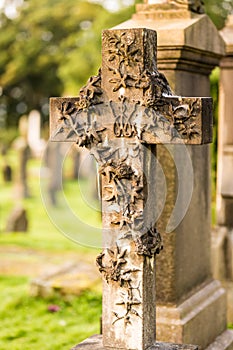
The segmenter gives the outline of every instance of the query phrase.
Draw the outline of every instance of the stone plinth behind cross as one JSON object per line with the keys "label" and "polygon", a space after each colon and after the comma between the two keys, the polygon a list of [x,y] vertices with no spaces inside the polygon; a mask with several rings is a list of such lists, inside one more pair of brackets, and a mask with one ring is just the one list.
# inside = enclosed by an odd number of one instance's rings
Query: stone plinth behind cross
{"label": "stone plinth behind cross", "polygon": [[141,350],[163,348],[155,346],[155,256],[162,248],[161,238],[155,227],[156,221],[155,213],[156,203],[156,181],[153,177],[156,166],[156,144],[166,143],[181,144],[201,144],[211,142],[212,132],[212,101],[208,98],[187,98],[173,96],[165,77],[157,71],[156,56],[156,31],[140,28],[125,30],[108,30],[103,32],[103,48],[102,69],[97,76],[91,77],[77,98],[51,98],[51,140],[56,141],[71,141],[88,148],[95,157],[99,165],[99,171],[102,177],[103,252],[97,257],[97,263],[104,280],[103,301],[103,348]]}

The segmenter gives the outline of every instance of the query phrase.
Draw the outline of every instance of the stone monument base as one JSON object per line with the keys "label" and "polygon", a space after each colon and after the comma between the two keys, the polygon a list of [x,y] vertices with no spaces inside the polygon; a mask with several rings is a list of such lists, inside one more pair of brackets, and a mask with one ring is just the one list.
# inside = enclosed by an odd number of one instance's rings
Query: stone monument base
{"label": "stone monument base", "polygon": [[[104,348],[102,342],[102,336],[100,335],[94,335],[84,341],[73,348],[70,350],[112,350],[112,348]],[[184,345],[180,344],[180,345],[177,344],[156,342],[154,345],[147,349],[148,350],[199,350],[198,346],[192,345]]]}

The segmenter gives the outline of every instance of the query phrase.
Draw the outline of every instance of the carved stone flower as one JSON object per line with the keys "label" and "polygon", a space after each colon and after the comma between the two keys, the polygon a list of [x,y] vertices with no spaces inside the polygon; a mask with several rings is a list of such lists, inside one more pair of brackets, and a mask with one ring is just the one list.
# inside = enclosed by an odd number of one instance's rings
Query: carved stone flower
{"label": "carved stone flower", "polygon": [[137,254],[147,256],[151,258],[154,254],[159,254],[159,253],[163,248],[161,236],[157,230],[155,229],[150,229],[149,231],[144,234],[138,237],[135,242],[137,251]]}
{"label": "carved stone flower", "polygon": [[74,104],[70,102],[66,102],[64,101],[59,108],[59,112],[61,116],[60,116],[59,120],[64,121],[65,121],[70,118],[70,115],[76,111],[76,108]]}
{"label": "carved stone flower", "polygon": [[196,122],[194,121],[196,116],[198,112],[198,107],[194,107],[194,105],[192,109],[188,104],[184,104],[180,106],[179,106],[174,109],[174,117],[173,115],[174,123],[173,121],[174,126],[179,133],[186,138],[190,139],[196,135],[199,135],[199,131],[197,127]]}
{"label": "carved stone flower", "polygon": [[119,36],[115,35],[109,38],[109,43],[114,45],[113,46],[109,51],[109,62],[111,62],[115,60],[118,60],[120,66],[122,62],[125,66],[130,66],[135,63],[139,61],[138,56],[140,53],[140,49],[136,48],[131,45],[135,42],[135,38],[133,36],[129,41],[129,37],[125,38],[125,33],[123,33]]}
{"label": "carved stone flower", "polygon": [[118,91],[119,89],[123,87],[123,88],[127,88],[128,84],[127,85],[127,80],[129,76],[127,73],[122,73],[118,70],[115,70],[114,75],[116,76],[113,78],[109,79],[109,82],[113,84],[114,84],[113,91],[114,92]]}
{"label": "carved stone flower", "polygon": [[[121,284],[122,282],[123,275],[122,272],[122,267],[128,262],[125,258],[126,253],[128,249],[125,249],[121,251],[119,247],[117,245],[114,250],[108,249],[104,252],[99,255],[96,260],[99,270],[104,276],[108,284],[111,280],[114,281],[120,281]],[[105,265],[104,260],[107,261]]]}
{"label": "carved stone flower", "polygon": [[118,161],[114,160],[110,160],[104,164],[100,167],[99,172],[107,177],[108,184],[109,183],[115,179],[122,179],[124,178],[129,179],[133,174],[133,170],[130,165],[129,165],[125,163],[125,159],[119,159]]}
{"label": "carved stone flower", "polygon": [[95,144],[95,145],[101,142],[102,141],[101,134],[99,136],[99,132],[100,133],[106,129],[103,127],[98,127],[96,121],[92,121],[89,125],[85,123],[84,124],[81,129],[80,133],[78,136],[77,140],[77,144],[81,147],[86,146],[84,147],[88,147],[90,145]]}

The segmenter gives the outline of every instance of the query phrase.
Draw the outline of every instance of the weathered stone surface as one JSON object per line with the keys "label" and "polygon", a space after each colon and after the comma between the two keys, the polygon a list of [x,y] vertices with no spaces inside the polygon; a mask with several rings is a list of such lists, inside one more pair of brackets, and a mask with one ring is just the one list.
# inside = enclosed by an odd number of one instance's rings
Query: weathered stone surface
{"label": "weathered stone surface", "polygon": [[[192,85],[193,89],[189,96],[194,96],[196,83],[200,91],[204,91],[209,90],[207,77],[218,63],[220,59],[225,53],[225,47],[224,42],[220,35],[208,16],[204,15],[194,15],[194,17],[185,19],[183,16],[171,20],[169,16],[170,11],[164,11],[162,19],[156,10],[150,11],[146,17],[139,10],[130,20],[118,25],[113,29],[121,29],[145,27],[157,31],[157,43],[158,47],[157,58],[157,63],[159,71],[166,71],[166,76],[176,94],[183,94],[185,89]],[[195,96],[208,96],[208,94],[203,94],[197,91]],[[205,35],[203,35],[203,28],[205,28]],[[174,81],[174,75],[178,77]],[[182,79],[178,78],[179,75]]]}
{"label": "weathered stone surface", "polygon": [[51,110],[51,140],[56,141],[66,141],[77,142],[79,146],[91,146],[91,142],[96,146],[104,140],[122,137],[135,139],[142,143],[156,144],[165,143],[199,144],[212,142],[212,103],[210,98],[187,98],[172,96],[170,88],[165,77],[156,70],[156,31],[141,29],[130,29],[129,31],[121,30],[103,31],[103,52],[102,73],[90,79],[87,85],[80,91],[80,95],[76,98],[52,98],[50,106]]}
{"label": "weathered stone surface", "polygon": [[[139,100],[133,104],[125,101],[121,104],[118,102],[105,103],[101,106],[93,106],[91,109],[93,115],[99,120],[97,130],[101,134],[102,139],[107,138],[109,139],[113,137],[113,126],[115,123],[116,116],[115,112],[122,108],[128,111],[131,115],[129,127],[136,131],[132,131],[132,137],[138,138],[142,143],[157,144],[175,143],[196,144],[209,143],[212,139],[212,102],[210,98],[197,98],[165,97],[160,99],[160,107],[152,103],[151,108],[139,105]],[[70,141],[79,143],[84,134],[84,126],[88,117],[88,113],[84,114],[76,107],[80,98],[52,98],[50,104],[52,113],[51,126],[52,124],[51,133],[53,141]],[[60,112],[65,103],[69,104],[70,113],[68,114],[66,120],[61,120],[62,116],[58,117]],[[75,126],[75,121],[80,117],[80,123]],[[139,122],[138,115],[142,116]],[[103,114],[106,118],[100,118]]]}
{"label": "weathered stone surface", "polygon": [[151,12],[154,12],[154,16],[157,16],[159,20],[164,17],[166,18],[170,17],[171,18],[181,18],[192,17],[193,13],[197,13],[200,14],[204,13],[204,2],[201,0],[144,0],[144,4],[137,4],[137,12],[141,12],[146,16],[151,16]]}
{"label": "weathered stone surface", "polygon": [[[194,182],[192,198],[188,211],[181,224],[172,232],[163,235],[164,248],[163,253],[157,259],[157,340],[199,344],[204,349],[207,345],[215,340],[218,335],[222,333],[226,326],[226,318],[225,297],[220,288],[210,295],[206,291],[205,286],[211,285],[210,244],[210,171],[209,167],[210,155],[208,146],[198,147],[187,146],[186,146],[191,156],[193,167]],[[209,75],[214,67],[219,64],[220,59],[225,53],[224,42],[208,16],[191,13],[185,9],[171,9],[171,4],[159,1],[150,2],[138,5],[136,14],[128,21],[121,24],[115,28],[145,27],[156,30],[158,38],[158,46],[157,61],[158,67],[166,76],[173,91],[177,94],[192,96],[206,96],[210,95]],[[182,152],[182,146],[172,146],[168,148],[160,145],[157,148],[157,156],[166,176],[167,192],[166,204],[162,216],[159,221],[159,231],[164,233],[176,203],[177,189],[180,184],[177,174],[177,168],[187,167],[181,156]],[[189,301],[191,297],[196,295],[201,304],[196,303],[192,317],[192,306],[190,310],[188,319],[180,314],[179,305]],[[208,322],[208,313],[213,317],[220,312],[221,316],[213,328],[213,322]],[[167,314],[166,307],[172,312]],[[199,295],[203,294],[203,300]]]}
{"label": "weathered stone surface", "polygon": [[[103,347],[102,340],[102,336],[100,335],[96,335],[89,338],[73,348],[70,350],[110,350],[114,348],[109,348]],[[194,345],[189,345],[162,343],[155,343],[154,345],[146,349],[149,350],[198,350],[198,347]],[[129,349],[132,350],[136,350],[136,348],[134,349]]]}
{"label": "weathered stone surface", "polygon": [[[220,80],[219,103],[218,148],[217,188],[217,226],[213,232],[212,242],[212,267],[215,277],[221,279],[226,287],[227,291],[228,309],[227,307],[228,322],[233,322],[232,293],[233,269],[233,242],[232,238],[233,216],[233,191],[232,182],[233,142],[233,138],[232,134],[233,130],[232,115],[233,106],[232,93],[233,65],[233,15],[229,15],[226,25],[220,33],[226,45],[226,52],[220,63]],[[220,243],[217,246],[216,242]]]}
{"label": "weathered stone surface", "polygon": [[229,16],[227,20],[226,25],[220,32],[221,35],[226,45],[226,56],[231,55],[233,55],[233,39],[232,35],[233,31],[233,14],[229,15]]}
{"label": "weathered stone surface", "polygon": [[103,49],[102,72],[97,76],[90,78],[88,83],[80,92],[77,98],[60,98],[51,100],[52,132],[52,139],[56,141],[76,141],[78,145],[87,147],[95,157],[99,165],[102,187],[103,251],[97,258],[97,264],[104,280],[103,306],[103,344],[105,348],[146,350],[155,344],[155,255],[162,249],[161,238],[155,227],[156,217],[157,196],[154,175],[156,171],[156,149],[154,144],[167,143],[199,144],[211,142],[211,99],[185,98],[173,96],[166,78],[156,70],[156,32],[142,28],[138,29],[103,31]]}
{"label": "weathered stone surface", "polygon": [[228,227],[233,227],[233,214],[232,216],[233,206],[232,168],[233,154],[233,133],[232,112],[233,108],[232,93],[233,65],[233,15],[230,15],[226,27],[220,32],[226,44],[226,55],[221,61],[220,78],[219,111],[218,155],[217,192],[217,223],[220,225],[224,225]]}
{"label": "weathered stone surface", "polygon": [[[213,341],[213,334],[220,334],[224,332],[226,325],[226,295],[225,291],[217,281],[212,281],[203,286],[200,286],[198,291],[184,300],[183,302],[176,306],[172,305],[158,305],[157,308],[156,318],[157,322],[157,339],[165,339],[169,337],[169,342],[203,344],[202,347],[204,349]],[[216,311],[218,316],[216,318]],[[214,319],[214,322],[210,321]]]}
{"label": "weathered stone surface", "polygon": [[92,289],[100,284],[100,279],[98,274],[96,270],[89,264],[79,261],[81,262],[75,263],[67,263],[52,270],[52,272],[44,274],[32,279],[30,283],[30,294],[34,296],[46,297],[60,294],[61,295],[80,295],[83,291]]}
{"label": "weathered stone surface", "polygon": [[223,350],[221,349],[232,350],[233,348],[233,332],[230,330],[225,330],[221,335],[217,337],[215,341],[204,350]]}
{"label": "weathered stone surface", "polygon": [[227,227],[221,226],[222,227],[217,226],[212,229],[211,234],[211,258],[212,270],[214,278],[221,281],[225,279],[226,278],[228,274],[227,270],[228,270],[227,252],[228,248],[228,231]]}
{"label": "weathered stone surface", "polygon": [[224,280],[222,283],[225,289],[226,289],[227,295],[227,320],[228,324],[229,324],[233,325],[233,284],[232,280]]}

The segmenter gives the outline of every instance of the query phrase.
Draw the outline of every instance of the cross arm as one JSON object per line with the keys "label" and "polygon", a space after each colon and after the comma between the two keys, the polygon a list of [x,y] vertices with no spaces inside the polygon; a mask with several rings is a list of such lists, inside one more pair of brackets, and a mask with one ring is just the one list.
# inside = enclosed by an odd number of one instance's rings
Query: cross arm
{"label": "cross arm", "polygon": [[160,98],[150,105],[142,105],[141,101],[129,102],[124,98],[116,102],[111,101],[98,104],[92,104],[86,108],[80,110],[79,103],[79,97],[67,98],[51,98],[50,103],[51,141],[66,141],[75,142],[79,145],[88,147],[103,142],[105,138],[111,139],[121,137],[136,139],[143,143],[156,144],[167,143],[178,144],[182,143],[189,144],[202,144],[211,142],[212,138],[212,98],[197,98],[168,96]]}
{"label": "cross arm", "polygon": [[136,28],[128,30],[107,30],[103,32],[102,45],[102,67],[98,75],[90,78],[85,86],[81,89],[78,97],[68,98],[52,98],[50,103],[51,141],[70,141],[89,148],[105,141],[121,137],[136,139],[142,143],[157,144],[165,143],[180,144],[199,144],[210,143],[212,139],[212,98],[184,97],[174,96],[164,75],[158,72],[156,62],[156,32],[145,28]]}

